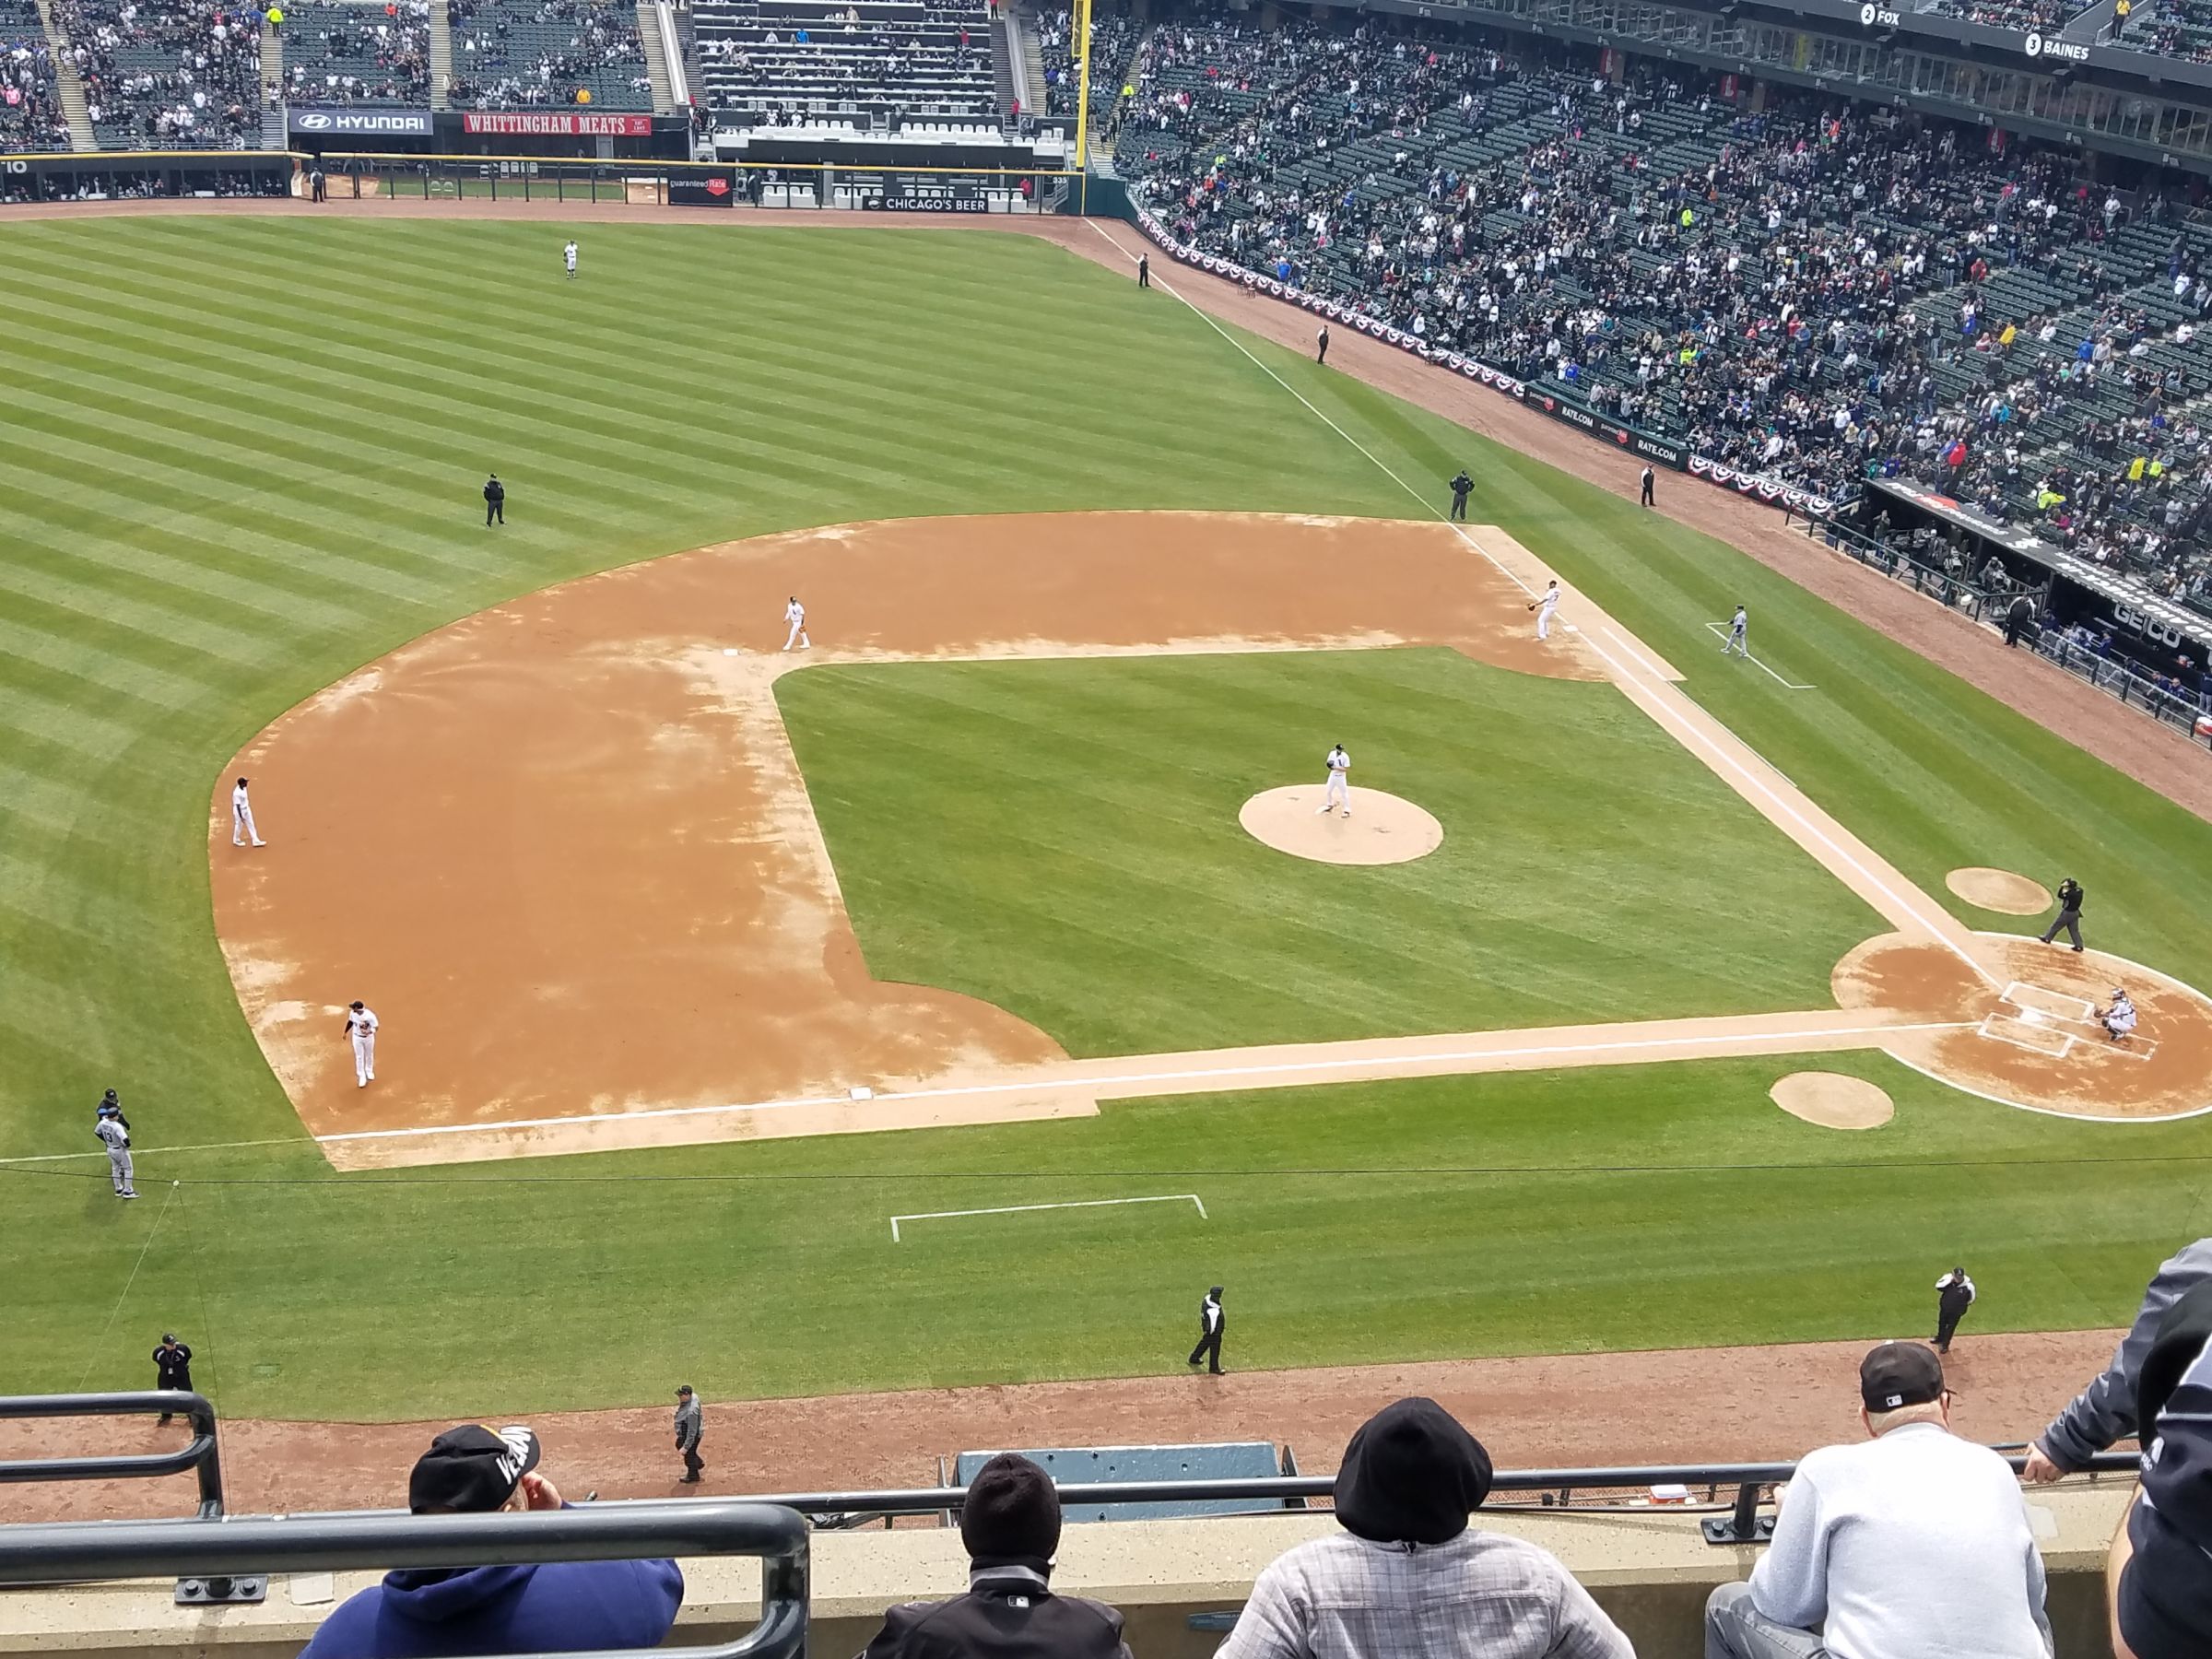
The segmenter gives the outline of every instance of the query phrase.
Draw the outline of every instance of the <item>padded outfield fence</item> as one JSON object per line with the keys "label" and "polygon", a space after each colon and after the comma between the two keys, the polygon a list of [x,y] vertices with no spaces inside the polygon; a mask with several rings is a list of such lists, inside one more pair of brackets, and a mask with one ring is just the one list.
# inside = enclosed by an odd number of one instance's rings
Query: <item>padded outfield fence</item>
{"label": "padded outfield fence", "polygon": [[305,197],[312,171],[320,167],[331,198],[601,203],[642,206],[817,208],[987,214],[1116,211],[1123,198],[1113,181],[1092,180],[1075,171],[1041,168],[943,167],[530,156],[452,155],[329,150],[96,152],[0,156],[0,203],[236,196]]}

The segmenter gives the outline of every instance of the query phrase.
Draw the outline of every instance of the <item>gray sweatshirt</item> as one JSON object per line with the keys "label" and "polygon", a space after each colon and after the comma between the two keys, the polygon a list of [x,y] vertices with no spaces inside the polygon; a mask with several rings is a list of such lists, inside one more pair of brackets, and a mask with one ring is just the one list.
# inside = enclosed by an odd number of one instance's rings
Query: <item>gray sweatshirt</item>
{"label": "gray sweatshirt", "polygon": [[2110,1367],[2059,1413],[2037,1441],[2047,1456],[2064,1469],[2082,1466],[2091,1456],[2136,1433],[2136,1381],[2166,1310],[2192,1287],[2212,1277],[2212,1237],[2191,1243],[2162,1264],[2148,1287],[2135,1324],[2116,1350]]}
{"label": "gray sweatshirt", "polygon": [[1789,1485],[1770,1550],[1758,1563],[1750,1580],[1753,1606],[1767,1618],[1801,1629],[1822,1628],[1821,1644],[1836,1659],[2048,1659],[2053,1644],[2044,1608],[2045,1575],[2017,1477],[2000,1455],[1931,1423],[1906,1423],[1866,1443],[1825,1447],[1805,1457]]}
{"label": "gray sweatshirt", "polygon": [[676,1410],[675,1426],[677,1447],[678,1451],[690,1450],[698,1445],[702,1430],[702,1418],[700,1399],[695,1394],[689,1400],[679,1403]]}

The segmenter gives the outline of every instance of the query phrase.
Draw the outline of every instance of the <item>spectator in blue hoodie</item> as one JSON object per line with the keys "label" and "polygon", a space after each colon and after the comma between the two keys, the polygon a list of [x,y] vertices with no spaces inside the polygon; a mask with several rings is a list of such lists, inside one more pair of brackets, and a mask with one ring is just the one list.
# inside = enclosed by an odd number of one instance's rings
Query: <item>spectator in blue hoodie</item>
{"label": "spectator in blue hoodie", "polygon": [[[469,1569],[394,1571],[379,1585],[350,1597],[321,1627],[300,1659],[445,1659],[454,1656],[657,1647],[665,1638],[682,1604],[683,1578],[673,1559],[595,1561]],[[564,1508],[552,1481],[535,1472],[540,1444],[529,1428],[465,1425],[440,1434],[415,1465],[409,1482],[409,1507],[417,1515]]]}

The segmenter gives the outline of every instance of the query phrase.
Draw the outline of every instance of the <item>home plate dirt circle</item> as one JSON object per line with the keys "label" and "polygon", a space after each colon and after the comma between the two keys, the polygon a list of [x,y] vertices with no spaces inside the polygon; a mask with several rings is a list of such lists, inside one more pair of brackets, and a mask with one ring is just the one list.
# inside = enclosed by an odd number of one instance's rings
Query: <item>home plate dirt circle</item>
{"label": "home plate dirt circle", "polygon": [[2049,909],[2053,903],[2053,896],[2042,885],[2026,877],[2001,869],[1977,866],[1954,869],[1946,876],[1946,885],[1952,893],[1979,908],[2006,914],[2037,914]]}
{"label": "home plate dirt circle", "polygon": [[1778,1107],[1800,1120],[1821,1127],[1841,1130],[1865,1130],[1881,1126],[1893,1117],[1894,1104],[1887,1092],[1876,1085],[1847,1075],[1824,1072],[1798,1072],[1784,1077],[1775,1083],[1769,1094]]}
{"label": "home plate dirt circle", "polygon": [[1434,852],[1443,840],[1442,827],[1433,816],[1411,802],[1383,792],[1356,786],[1350,791],[1351,817],[1320,811],[1327,788],[1324,782],[1267,790],[1248,799],[1239,813],[1241,826],[1268,847],[1302,858],[1342,865],[1380,865],[1408,862]]}

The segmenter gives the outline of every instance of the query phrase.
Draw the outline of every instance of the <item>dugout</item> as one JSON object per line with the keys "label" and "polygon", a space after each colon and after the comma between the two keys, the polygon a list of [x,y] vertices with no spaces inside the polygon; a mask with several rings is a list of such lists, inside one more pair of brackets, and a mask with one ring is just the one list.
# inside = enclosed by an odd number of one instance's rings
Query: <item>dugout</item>
{"label": "dugout", "polygon": [[295,159],[285,152],[222,151],[119,151],[9,156],[0,159],[0,203],[95,201],[258,195],[279,196],[288,193]]}

